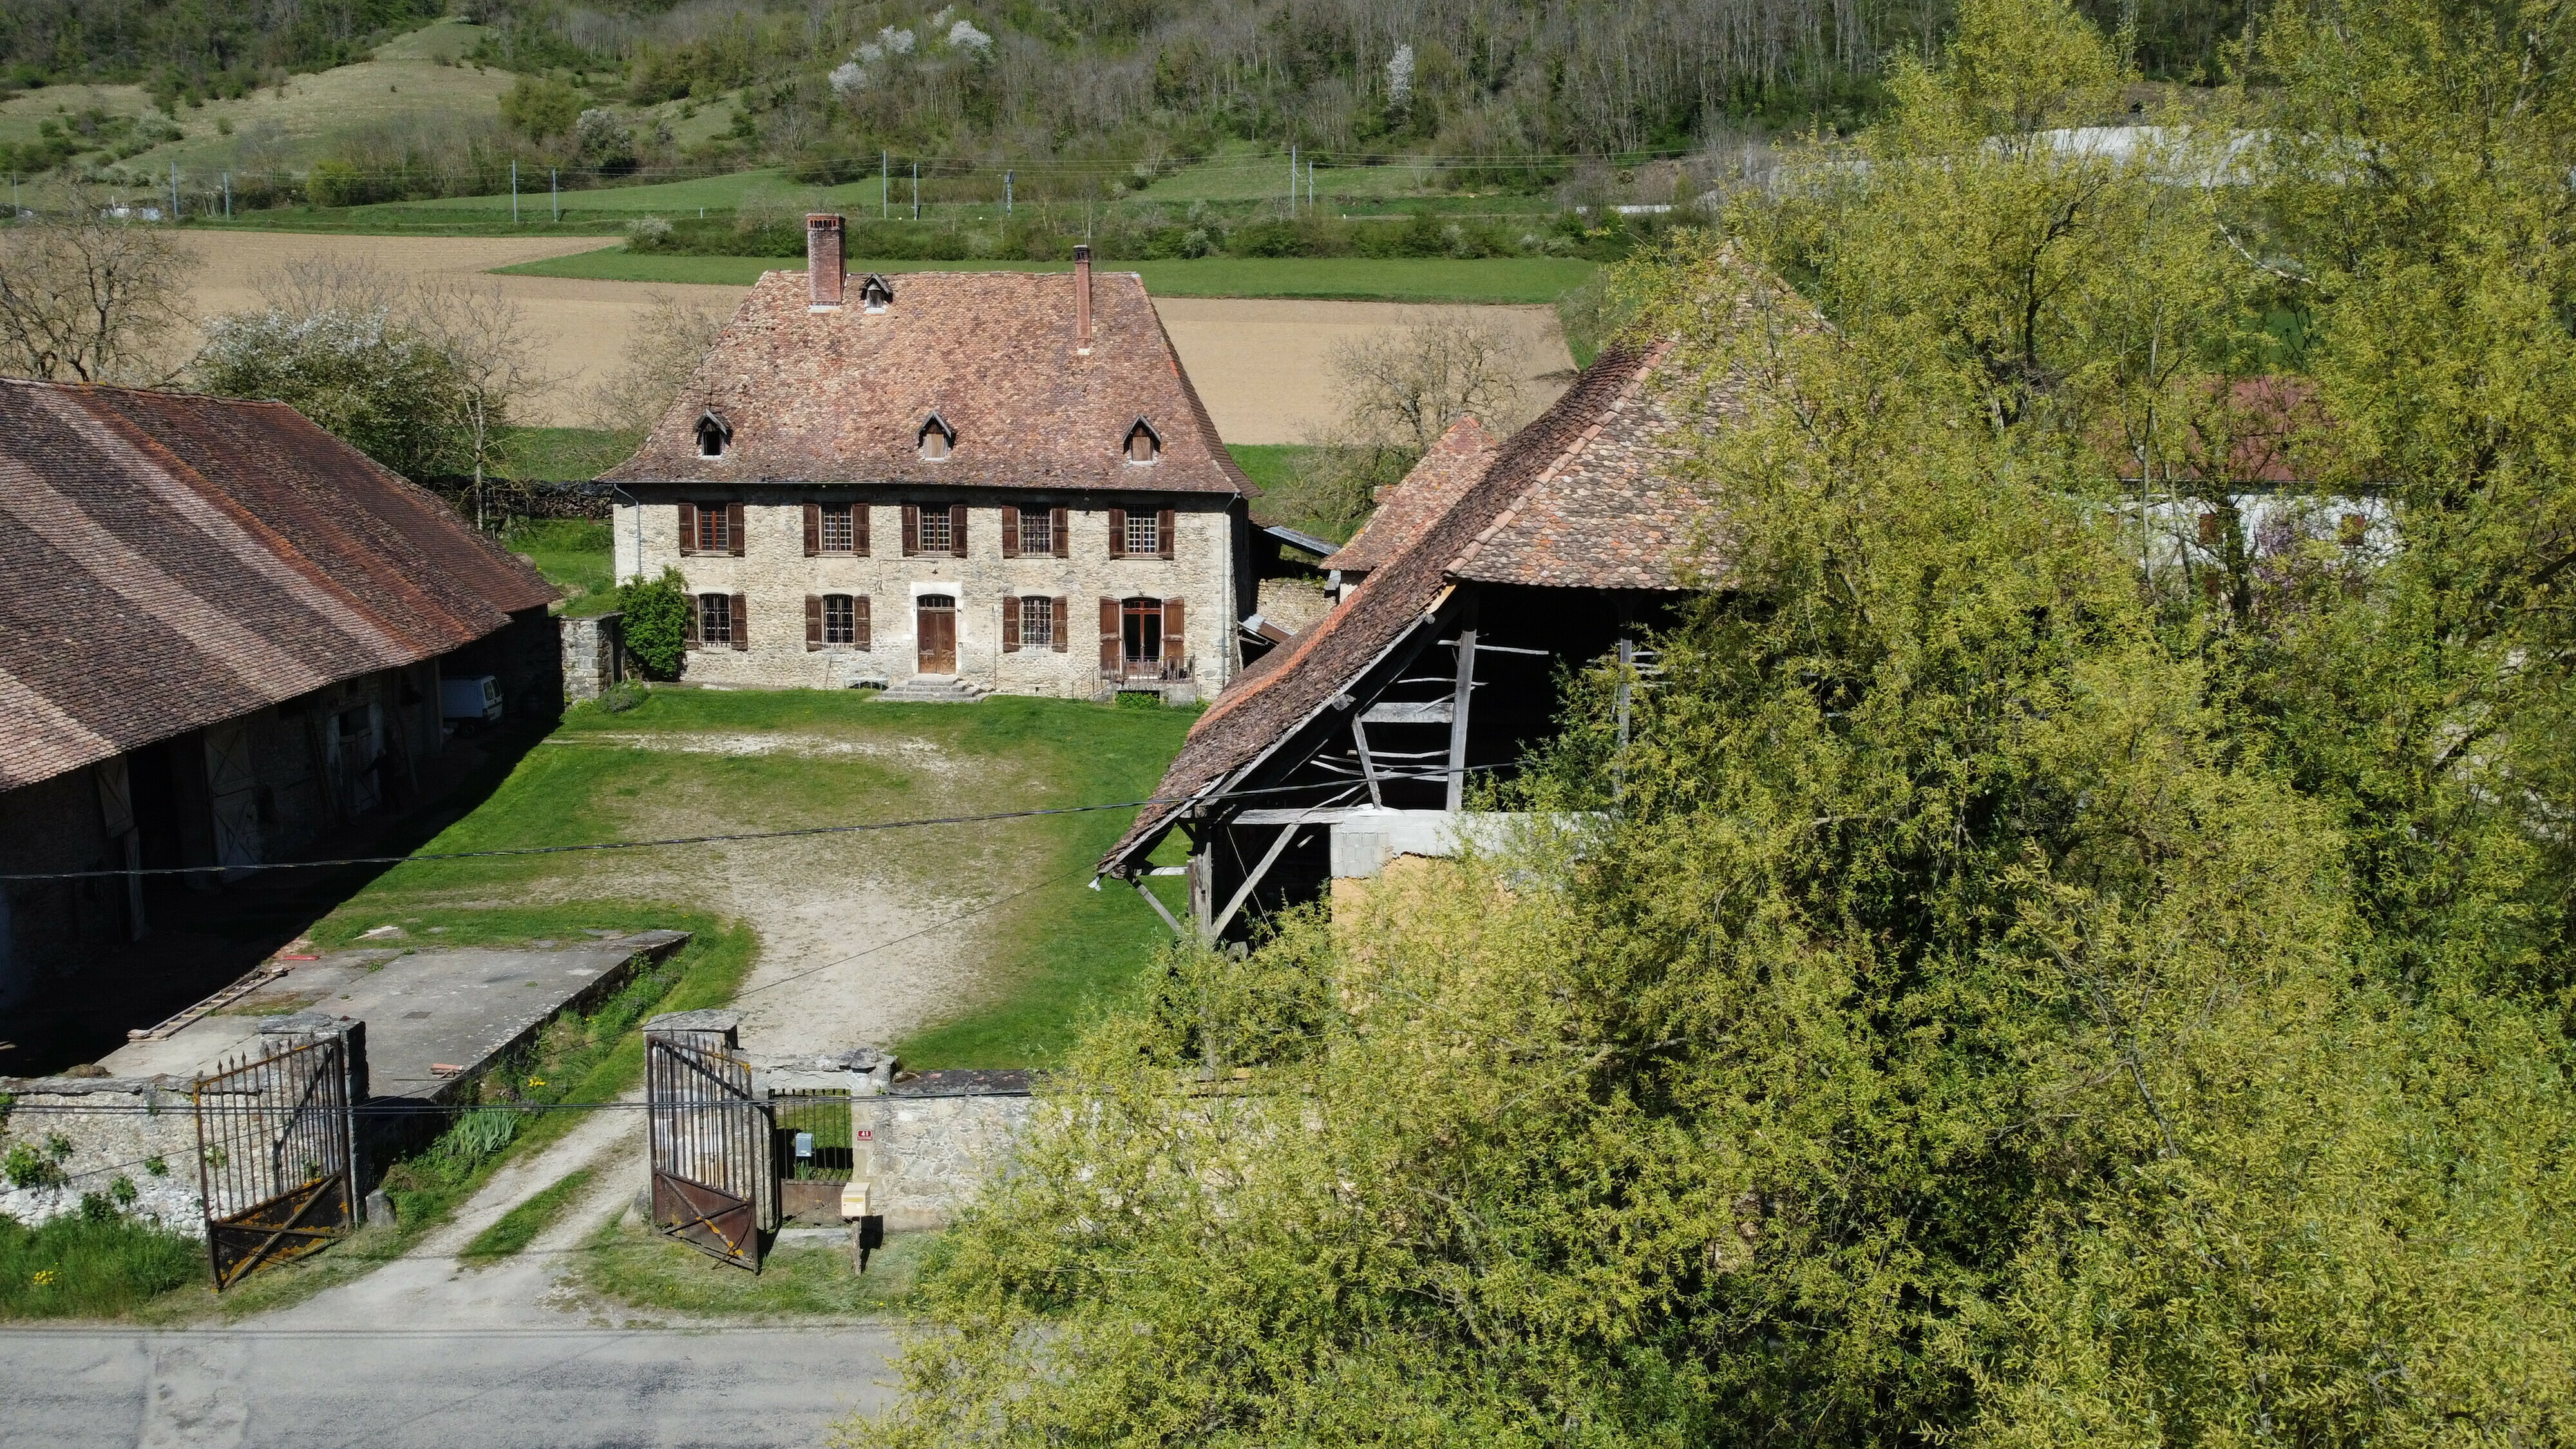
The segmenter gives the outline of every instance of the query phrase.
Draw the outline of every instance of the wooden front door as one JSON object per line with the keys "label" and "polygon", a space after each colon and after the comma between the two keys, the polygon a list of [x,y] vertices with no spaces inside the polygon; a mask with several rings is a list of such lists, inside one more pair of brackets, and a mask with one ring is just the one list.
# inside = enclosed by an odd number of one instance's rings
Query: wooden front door
{"label": "wooden front door", "polygon": [[955,675],[957,668],[956,645],[956,606],[953,596],[922,595],[917,600],[918,673],[929,675]]}

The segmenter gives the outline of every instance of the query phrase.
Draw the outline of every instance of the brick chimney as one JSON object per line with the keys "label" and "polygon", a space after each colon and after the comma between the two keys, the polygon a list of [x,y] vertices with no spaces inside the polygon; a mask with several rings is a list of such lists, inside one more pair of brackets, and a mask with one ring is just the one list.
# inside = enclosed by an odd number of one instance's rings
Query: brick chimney
{"label": "brick chimney", "polygon": [[1078,244],[1074,249],[1074,267],[1077,353],[1086,355],[1091,351],[1092,335],[1091,248],[1086,244]]}
{"label": "brick chimney", "polygon": [[832,310],[842,306],[845,281],[844,218],[836,214],[809,214],[807,218],[810,301],[812,310]]}

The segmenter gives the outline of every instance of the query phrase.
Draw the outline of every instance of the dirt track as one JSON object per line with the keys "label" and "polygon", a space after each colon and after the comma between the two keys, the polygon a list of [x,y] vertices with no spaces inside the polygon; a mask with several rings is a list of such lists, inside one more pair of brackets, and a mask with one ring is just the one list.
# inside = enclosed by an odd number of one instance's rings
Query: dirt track
{"label": "dirt track", "polygon": [[[1156,305],[1224,440],[1247,444],[1299,442],[1331,416],[1328,357],[1340,342],[1412,326],[1433,314],[1468,312],[1500,327],[1514,344],[1514,371],[1523,378],[1531,411],[1560,392],[1572,364],[1552,310],[1541,306],[1440,307],[1364,302],[1175,298]],[[183,236],[203,260],[192,300],[201,317],[255,306],[260,279],[284,263],[314,257],[363,259],[408,276],[468,276],[520,262],[596,248],[601,238],[512,239],[344,236],[285,233],[193,232]],[[560,380],[541,398],[532,421],[577,426],[591,421],[585,395],[622,355],[636,314],[659,291],[731,299],[747,289],[514,276],[492,278],[522,303],[548,370]]]}

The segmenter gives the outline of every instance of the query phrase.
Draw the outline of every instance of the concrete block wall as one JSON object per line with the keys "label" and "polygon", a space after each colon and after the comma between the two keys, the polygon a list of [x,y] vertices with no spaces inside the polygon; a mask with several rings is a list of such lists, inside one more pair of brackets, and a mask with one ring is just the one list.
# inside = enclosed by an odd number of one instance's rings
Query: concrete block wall
{"label": "concrete block wall", "polygon": [[[1220,496],[1142,494],[1124,498],[1036,490],[1000,499],[985,490],[729,489],[638,489],[640,505],[620,501],[613,527],[620,579],[678,567],[693,593],[745,594],[750,614],[749,649],[694,648],[684,665],[684,679],[702,683],[835,687],[872,679],[899,680],[918,672],[915,598],[937,592],[957,599],[958,677],[1000,692],[1075,698],[1101,698],[1110,690],[1099,674],[1099,599],[1141,596],[1185,602],[1184,648],[1198,695],[1211,696],[1234,674],[1239,554],[1233,500]],[[866,650],[807,650],[803,600],[835,592],[870,599],[870,643]],[[744,556],[679,554],[677,503],[742,501],[745,526]],[[1062,597],[1067,600],[1067,647],[1001,651],[1001,606],[1004,596]],[[803,549],[803,504],[855,502],[869,510],[869,554],[807,557]],[[902,552],[902,505],[943,508],[962,501],[969,507],[968,555],[905,557]],[[1005,503],[1026,509],[1065,507],[1068,515],[1067,557],[1003,558],[1001,508]],[[1173,559],[1108,557],[1109,512],[1112,507],[1176,511]]]}
{"label": "concrete block wall", "polygon": [[[57,1185],[21,1187],[0,1176],[0,1213],[31,1225],[78,1211],[84,1194],[108,1192],[119,1175],[134,1183],[138,1197],[127,1212],[152,1219],[165,1228],[195,1235],[204,1227],[194,1114],[186,1081],[170,1078],[51,1078],[0,1080],[0,1088],[14,1099],[0,1130],[0,1155],[21,1144],[54,1164],[66,1180]],[[47,1144],[57,1136],[70,1143],[70,1154],[57,1160]]]}

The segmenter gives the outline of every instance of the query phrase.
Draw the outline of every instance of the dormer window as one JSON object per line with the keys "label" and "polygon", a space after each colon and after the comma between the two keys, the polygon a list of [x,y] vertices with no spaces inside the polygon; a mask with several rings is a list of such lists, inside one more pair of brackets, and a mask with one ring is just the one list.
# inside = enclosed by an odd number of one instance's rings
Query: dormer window
{"label": "dormer window", "polygon": [[1158,434],[1146,420],[1139,418],[1126,436],[1124,450],[1127,463],[1140,465],[1151,464],[1158,460],[1162,445]]}
{"label": "dormer window", "polygon": [[881,274],[869,274],[862,281],[859,291],[864,313],[884,313],[894,299],[890,285]]}
{"label": "dormer window", "polygon": [[699,456],[708,459],[722,458],[728,451],[731,429],[720,416],[710,410],[703,413],[695,426]]}
{"label": "dormer window", "polygon": [[955,431],[934,412],[922,425],[917,438],[921,458],[930,461],[945,461],[951,454],[956,436]]}

